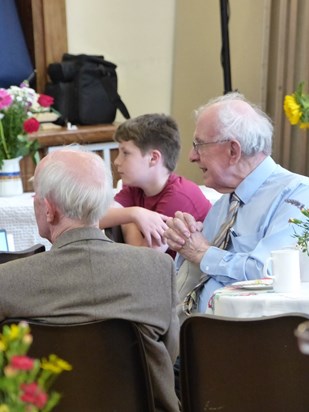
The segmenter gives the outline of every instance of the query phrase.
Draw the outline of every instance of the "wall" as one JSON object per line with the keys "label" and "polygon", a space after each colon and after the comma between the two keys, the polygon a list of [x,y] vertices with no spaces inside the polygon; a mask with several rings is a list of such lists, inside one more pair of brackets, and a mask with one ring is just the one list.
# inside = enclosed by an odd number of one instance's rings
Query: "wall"
{"label": "wall", "polygon": [[[191,146],[194,127],[192,112],[198,106],[204,103],[210,98],[223,93],[223,73],[220,63],[221,33],[219,0],[103,0],[66,0],[69,52],[74,53],[88,53],[101,54],[118,65],[119,91],[133,116],[149,112],[164,112],[172,114],[179,124],[182,136],[182,152],[177,171],[201,184],[200,172],[197,167],[188,163],[188,151]],[[230,0],[230,41],[232,85],[256,103],[262,102],[263,77],[262,73],[265,18],[264,13],[265,5],[271,0]],[[119,113],[116,120],[123,120]]]}
{"label": "wall", "polygon": [[[132,117],[149,112],[170,112],[172,64],[175,0],[66,0],[68,37],[68,48],[71,53],[103,54],[105,58],[117,64],[117,70],[119,86],[119,93],[127,106]],[[116,120],[122,121],[124,117],[119,113]]]}
{"label": "wall", "polygon": [[[201,184],[201,173],[197,167],[188,163],[188,153],[192,146],[192,138],[194,130],[194,121],[193,110],[205,103],[211,98],[223,94],[224,90],[223,71],[220,60],[222,42],[221,37],[220,6],[220,0],[177,0],[176,7],[175,40],[172,103],[171,112],[179,123],[182,135],[182,153],[178,171]],[[263,77],[264,51],[263,46],[266,21],[265,10],[268,0],[263,1],[247,0],[230,0],[229,38],[230,42],[231,84],[233,89],[237,89],[249,99],[258,104],[262,104]]]}

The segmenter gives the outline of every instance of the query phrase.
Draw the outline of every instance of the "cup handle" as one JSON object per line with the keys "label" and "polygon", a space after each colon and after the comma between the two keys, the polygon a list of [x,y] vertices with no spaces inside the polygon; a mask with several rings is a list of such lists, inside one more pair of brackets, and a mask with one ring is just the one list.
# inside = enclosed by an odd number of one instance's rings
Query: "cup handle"
{"label": "cup handle", "polygon": [[273,259],[271,256],[267,258],[263,267],[263,277],[265,278],[274,279],[274,276],[268,274],[267,271],[270,261],[274,260]]}

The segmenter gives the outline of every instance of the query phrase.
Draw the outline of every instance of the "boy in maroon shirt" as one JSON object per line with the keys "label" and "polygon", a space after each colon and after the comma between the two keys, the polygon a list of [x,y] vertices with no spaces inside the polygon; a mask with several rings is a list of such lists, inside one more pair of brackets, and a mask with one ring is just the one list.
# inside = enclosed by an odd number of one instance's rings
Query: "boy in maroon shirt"
{"label": "boy in maroon shirt", "polygon": [[[166,251],[174,256],[162,238],[153,236],[156,241],[149,242],[149,238],[144,237],[145,225],[151,225],[156,226],[155,220],[160,228],[156,230],[161,234],[160,218],[162,222],[162,228],[165,224],[165,217],[173,217],[176,211],[181,211],[189,213],[194,216],[196,220],[203,221],[209,210],[211,205],[198,186],[193,182],[174,173],[180,150],[180,138],[177,124],[171,117],[163,114],[146,114],[126,121],[119,126],[115,133],[114,140],[119,142],[119,153],[114,163],[122,180],[123,188],[116,194],[114,206],[101,222],[101,227],[108,226],[109,219],[113,213],[124,218],[119,223],[125,222],[124,215],[130,213],[129,209],[133,207],[140,207],[135,210],[135,216],[127,219],[130,223],[122,224],[122,231],[125,242],[137,246],[151,246]],[[160,214],[155,216],[151,213],[145,214],[145,209]],[[122,208],[117,210],[113,208]]]}

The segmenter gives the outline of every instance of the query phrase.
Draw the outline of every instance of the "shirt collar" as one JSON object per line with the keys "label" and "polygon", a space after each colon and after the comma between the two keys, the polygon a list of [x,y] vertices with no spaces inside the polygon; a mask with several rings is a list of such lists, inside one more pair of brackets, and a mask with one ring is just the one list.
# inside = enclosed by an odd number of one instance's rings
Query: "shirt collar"
{"label": "shirt collar", "polygon": [[238,197],[241,199],[242,203],[246,204],[251,198],[255,193],[276,169],[277,165],[273,159],[269,155],[239,184],[235,191]]}

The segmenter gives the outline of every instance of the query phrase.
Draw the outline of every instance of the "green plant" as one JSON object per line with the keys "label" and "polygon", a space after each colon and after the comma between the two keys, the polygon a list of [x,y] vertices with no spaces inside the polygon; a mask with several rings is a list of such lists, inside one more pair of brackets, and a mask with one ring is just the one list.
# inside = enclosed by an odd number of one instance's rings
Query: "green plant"
{"label": "green plant", "polygon": [[59,393],[51,390],[52,383],[62,371],[68,371],[72,369],[70,364],[54,355],[49,355],[48,359],[44,359],[40,360],[31,358],[26,355],[32,343],[32,337],[29,326],[25,321],[18,324],[4,325],[2,333],[0,336],[0,412],[49,412],[57,405],[61,397]]}
{"label": "green plant", "polygon": [[36,117],[41,113],[50,111],[53,100],[50,96],[37,94],[33,89],[28,86],[27,82],[23,82],[20,87],[12,86],[7,89],[0,88],[0,168],[4,159],[9,159],[31,155],[36,163],[38,159],[37,153],[39,146],[37,140],[32,140],[28,139],[28,134],[38,131],[40,124]]}
{"label": "green plant", "polygon": [[309,209],[304,207],[304,205],[297,201],[292,199],[287,199],[286,202],[296,206],[300,210],[302,214],[305,218],[305,220],[301,220],[296,218],[291,218],[290,217],[289,222],[295,225],[302,230],[299,234],[294,228],[294,237],[297,238],[297,243],[300,248],[301,251],[305,253],[309,256]]}

